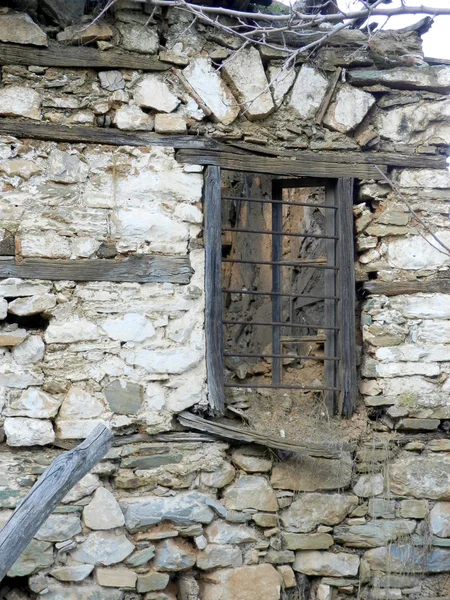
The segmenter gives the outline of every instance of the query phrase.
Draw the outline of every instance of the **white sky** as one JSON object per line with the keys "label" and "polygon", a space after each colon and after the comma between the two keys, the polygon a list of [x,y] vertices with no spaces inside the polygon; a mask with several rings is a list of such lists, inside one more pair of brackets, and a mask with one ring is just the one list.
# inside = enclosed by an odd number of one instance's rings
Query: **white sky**
{"label": "white sky", "polygon": [[[425,56],[436,58],[445,58],[450,59],[450,16],[440,16],[435,18],[434,23],[428,33],[423,35],[424,51]],[[426,15],[417,14],[392,17],[387,24],[386,29],[394,29],[403,27],[416,22]],[[419,6],[423,5],[435,8],[450,8],[450,0],[404,0],[405,6]],[[357,10],[361,6],[358,0],[340,0],[339,3],[343,9]],[[401,0],[393,0],[391,4],[385,5],[387,7],[396,7],[401,5]],[[372,20],[375,20],[381,25],[383,25],[384,17],[376,17]]]}

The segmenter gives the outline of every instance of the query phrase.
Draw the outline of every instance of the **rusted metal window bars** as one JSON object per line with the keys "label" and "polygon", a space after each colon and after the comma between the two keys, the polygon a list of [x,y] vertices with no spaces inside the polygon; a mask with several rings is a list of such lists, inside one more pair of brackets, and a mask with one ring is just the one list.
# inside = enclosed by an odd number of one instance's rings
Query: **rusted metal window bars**
{"label": "rusted metal window bars", "polygon": [[[274,179],[272,198],[259,198],[224,195],[215,189],[215,199],[211,195],[212,188],[207,179],[205,194],[205,240],[207,252],[207,307],[208,375],[222,373],[220,382],[215,380],[212,388],[220,390],[219,406],[214,407],[216,414],[223,412],[224,395],[223,388],[271,388],[322,392],[329,412],[350,415],[354,404],[356,379],[354,325],[353,233],[350,180],[316,180],[304,179],[286,180]],[[211,272],[208,266],[214,260],[208,254],[214,250],[207,245],[213,238],[212,226],[223,231],[239,235],[271,236],[272,260],[250,260],[239,258],[222,258],[221,237],[214,236],[216,245],[214,293],[208,294],[208,278]],[[213,341],[209,333],[211,301],[215,306],[214,315],[220,316],[221,338],[223,326],[270,327],[272,331],[272,353],[263,353],[223,351],[223,339]],[[272,224],[270,229],[222,227],[221,211],[223,201],[233,201],[271,204]],[[221,257],[219,262],[271,267],[272,290],[253,290],[222,287],[217,254]],[[262,320],[222,319],[222,299],[218,293],[263,296],[270,298],[272,306],[272,320]],[[235,358],[257,358],[270,359],[272,363],[272,383],[257,383],[223,382],[224,357]],[[324,233],[302,233],[283,231],[283,206],[317,207],[323,210],[325,226]],[[283,268],[323,269],[324,293],[318,295],[287,292],[282,289]],[[283,363],[285,359],[324,361],[324,385],[289,385],[283,382]],[[291,321],[283,321],[283,301],[286,297],[291,303],[298,298],[324,302],[324,323],[295,323],[290,310]],[[324,257],[311,259],[283,260],[283,239],[286,235],[295,238],[311,238],[324,240]],[[321,203],[288,201],[283,199],[283,188],[325,187],[325,202]],[[283,347],[309,341],[323,341],[325,345],[324,355],[306,355],[283,352]],[[296,335],[302,330],[317,330],[314,335]],[[283,328],[291,330],[291,335],[282,337]],[[208,167],[210,176],[214,167]],[[217,323],[213,324],[218,334]],[[211,370],[211,359],[215,364]],[[341,333],[346,328],[346,336]],[[345,181],[349,182],[344,190]]]}

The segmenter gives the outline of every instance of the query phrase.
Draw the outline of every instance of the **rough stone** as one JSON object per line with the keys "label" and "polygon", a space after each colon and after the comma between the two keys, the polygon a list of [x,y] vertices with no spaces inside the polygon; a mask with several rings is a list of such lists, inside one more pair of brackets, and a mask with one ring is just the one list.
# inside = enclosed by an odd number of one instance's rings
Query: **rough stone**
{"label": "rough stone", "polygon": [[211,112],[211,116],[214,121],[229,125],[236,119],[239,113],[239,109],[231,92],[222,80],[218,72],[213,68],[211,60],[207,58],[200,57],[190,62],[190,65],[183,70],[183,74],[189,84],[193,89],[203,103]]}
{"label": "rough stone", "polygon": [[448,170],[422,169],[404,169],[399,172],[398,179],[398,185],[404,188],[420,188],[443,189],[450,189],[450,173]]}
{"label": "rough stone", "polygon": [[348,547],[367,548],[373,548],[388,544],[396,540],[400,537],[412,534],[416,526],[416,521],[410,520],[381,520],[362,525],[342,526],[335,527],[333,535],[336,542]]}
{"label": "rough stone", "polygon": [[159,571],[182,571],[190,568],[196,563],[196,551],[185,542],[178,542],[172,539],[166,539],[160,543],[156,549],[154,563],[155,568]]}
{"label": "rough stone", "polygon": [[235,466],[249,473],[270,472],[272,465],[272,460],[259,455],[253,455],[245,450],[238,450],[232,453],[232,461]]}
{"label": "rough stone", "polygon": [[20,316],[30,316],[45,312],[55,307],[56,303],[56,297],[52,294],[45,294],[41,295],[22,298],[19,298],[9,303],[8,308],[8,312]]}
{"label": "rough stone", "polygon": [[224,545],[209,545],[197,555],[197,568],[204,570],[208,570],[225,567],[229,567],[234,568],[242,566],[242,554],[240,549],[236,547]]}
{"label": "rough stone", "polygon": [[405,573],[405,565],[407,565],[407,570],[408,574],[413,574],[440,573],[450,570],[450,549],[442,548],[434,549],[424,552],[423,548],[410,545],[391,545],[387,547],[376,548],[369,550],[364,554],[364,558],[368,563],[373,571],[392,573]]}
{"label": "rough stone", "polygon": [[400,431],[419,431],[423,430],[428,431],[436,430],[440,424],[440,419],[414,418],[405,418],[400,420],[396,427]]}
{"label": "rough stone", "polygon": [[37,419],[48,419],[54,417],[57,413],[60,404],[59,400],[37,388],[29,388],[23,391],[18,399],[14,400],[4,409],[3,414],[10,417],[15,417],[19,416]]}
{"label": "rough stone", "polygon": [[95,575],[98,584],[104,587],[127,588],[135,588],[137,579],[137,574],[131,570],[121,566],[122,567],[104,568],[96,568]]}
{"label": "rough stone", "polygon": [[42,30],[31,18],[28,14],[13,11],[9,11],[0,15],[0,41],[18,44],[22,44],[40,46],[48,46],[47,36]]}
{"label": "rough stone", "polygon": [[400,515],[404,518],[408,518],[423,519],[427,517],[429,510],[428,501],[424,500],[414,500],[405,500],[401,501],[400,506]]}
{"label": "rough stone", "polygon": [[295,574],[291,567],[288,565],[277,566],[277,570],[280,574],[282,578],[283,582],[283,587],[287,589],[291,588],[296,587],[297,584]]}
{"label": "rough stone", "polygon": [[117,91],[125,88],[125,81],[121,72],[116,70],[111,70],[109,71],[99,71],[98,75],[100,82],[101,87],[111,92]]}
{"label": "rough stone", "polygon": [[283,535],[284,543],[289,550],[326,550],[334,544],[333,537],[327,533],[313,533],[307,534],[285,533]]}
{"label": "rough stone", "polygon": [[142,593],[162,590],[166,588],[169,582],[170,576],[168,573],[159,573],[153,570],[138,576],[137,585],[137,592]]}
{"label": "rough stone", "polygon": [[97,489],[100,485],[99,477],[95,474],[89,473],[80,480],[66,495],[63,499],[61,503],[66,503],[76,502],[85,497],[89,495]]}
{"label": "rough stone", "polygon": [[48,600],[123,600],[123,591],[116,589],[110,589],[97,585],[91,584],[80,586],[67,586],[55,583],[49,586],[48,590],[45,594],[45,599]]}
{"label": "rough stone", "polygon": [[380,498],[370,498],[369,503],[368,513],[371,517],[376,518],[380,518],[391,519],[395,518],[396,514],[396,505],[395,501],[391,500],[387,500]]}
{"label": "rough stone", "polygon": [[134,99],[137,104],[142,107],[149,108],[165,113],[169,113],[175,110],[179,104],[179,100],[169,89],[166,83],[158,78],[156,75],[147,75],[137,85],[134,92]]}
{"label": "rough stone", "polygon": [[48,177],[50,181],[65,183],[82,183],[87,179],[88,171],[88,166],[76,155],[61,151],[59,149],[55,149],[50,153],[49,160],[49,172]]}
{"label": "rough stone", "polygon": [[213,520],[214,516],[213,510],[205,504],[206,496],[196,492],[185,492],[173,497],[164,497],[150,496],[133,499],[125,499],[120,502],[121,507],[125,514],[125,524],[128,530],[135,531],[149,526],[157,524],[165,520],[169,520],[176,524],[189,525],[196,523],[208,524]]}
{"label": "rough stone", "polygon": [[352,470],[352,464],[349,456],[341,460],[332,460],[305,456],[301,456],[294,460],[284,462],[275,464],[272,472],[271,483],[275,489],[284,489],[298,491],[312,491],[321,490],[344,489],[348,487],[350,483]]}
{"label": "rough stone", "polygon": [[68,564],[70,565],[59,566],[54,568],[50,571],[50,575],[56,579],[63,582],[77,582],[82,581],[88,577],[94,569],[94,565],[80,564]]}
{"label": "rough stone", "polygon": [[436,536],[446,538],[450,536],[450,502],[437,502],[432,509],[430,513],[430,528],[432,533]]}
{"label": "rough stone", "polygon": [[124,534],[117,535],[111,532],[104,532],[102,531],[89,534],[84,542],[72,552],[72,558],[79,562],[96,565],[107,566],[121,562],[131,554],[134,549],[134,545],[130,542]]}
{"label": "rough stone", "polygon": [[68,238],[59,234],[54,231],[46,231],[39,234],[23,234],[20,239],[22,255],[24,257],[55,258],[70,258],[71,254],[71,244]]}
{"label": "rough stone", "polygon": [[358,500],[356,496],[351,495],[310,493],[306,493],[293,502],[291,506],[281,513],[281,520],[287,531],[294,532],[307,533],[311,531],[319,524],[330,525],[335,525],[341,522],[349,512],[350,512],[358,505]]}
{"label": "rough stone", "polygon": [[84,26],[76,25],[66,27],[63,31],[57,34],[57,41],[68,43],[74,45],[83,45],[95,41],[105,41],[111,39],[113,32],[111,28],[106,23],[96,22]]}
{"label": "rough stone", "polygon": [[99,487],[95,492],[92,501],[83,509],[83,520],[85,525],[91,529],[96,530],[105,530],[123,526],[124,524],[124,517],[119,505],[112,493],[103,487]]}
{"label": "rough stone", "polygon": [[126,342],[140,342],[152,338],[155,334],[155,329],[151,321],[144,316],[134,313],[129,313],[121,317],[104,321],[102,325],[103,329],[111,339]]}
{"label": "rough stone", "polygon": [[392,69],[380,70],[367,69],[353,70],[349,71],[349,81],[354,85],[369,85],[380,84],[390,87],[400,89],[410,89],[428,90],[433,92],[446,93],[450,92],[450,66],[439,65],[439,66],[415,67],[400,67]]}
{"label": "rough stone", "polygon": [[360,497],[367,498],[379,495],[383,493],[384,487],[384,476],[379,473],[377,474],[367,474],[361,475],[353,488],[353,492]]}
{"label": "rough stone", "polygon": [[263,560],[267,563],[278,565],[286,563],[293,563],[295,559],[295,553],[289,550],[277,550],[273,549],[268,551],[267,552]]}
{"label": "rough stone", "polygon": [[204,485],[220,489],[232,482],[235,476],[235,470],[231,464],[224,462],[216,471],[210,472],[202,472],[201,476],[201,480]]}
{"label": "rough stone", "polygon": [[276,526],[278,522],[277,515],[270,513],[257,513],[252,516],[253,521],[260,527],[267,527],[271,528]]}
{"label": "rough stone", "polygon": [[43,420],[19,417],[10,417],[5,419],[4,424],[4,428],[8,446],[22,446],[45,445],[54,442],[55,438],[55,434],[51,422]]}
{"label": "rough stone", "polygon": [[103,419],[60,419],[58,418],[55,423],[56,429],[56,434],[59,439],[85,439],[99,424],[108,425]]}
{"label": "rough stone", "polygon": [[75,386],[71,386],[66,395],[62,403],[59,413],[59,419],[90,419],[100,416],[104,410],[104,406],[102,402],[81,388]]}
{"label": "rough stone", "polygon": [[159,47],[159,38],[157,32],[153,29],[146,27],[142,24],[134,23],[115,23],[122,37],[122,47],[127,50],[145,54],[156,54]]}
{"label": "rough stone", "polygon": [[23,280],[18,278],[8,278],[0,281],[0,297],[6,297],[11,298],[16,297],[29,296],[46,293],[50,291],[51,285],[50,283],[44,283],[40,281]]}
{"label": "rough stone", "polygon": [[389,475],[389,485],[392,493],[402,496],[410,496],[421,499],[425,498],[439,500],[450,500],[450,457],[446,454],[432,454],[425,456],[418,456],[404,453],[406,454],[398,458],[390,464]]}
{"label": "rough stone", "polygon": [[59,542],[71,538],[81,532],[81,521],[78,516],[53,514],[48,517],[48,518],[44,524],[35,535],[36,539],[51,542]]}
{"label": "rough stone", "polygon": [[282,105],[284,99],[294,83],[296,77],[295,68],[285,68],[273,66],[269,66],[268,71],[268,77],[273,96],[275,107],[278,108]]}
{"label": "rough stone", "polygon": [[216,571],[209,572],[201,583],[201,596],[202,600],[233,600],[237,598],[240,600],[260,600],[262,597],[265,600],[279,600],[281,591],[281,579],[278,573],[274,567],[268,564],[263,565],[247,566],[240,567],[233,569],[220,569]]}
{"label": "rough stone", "polygon": [[235,544],[250,543],[260,541],[261,537],[259,533],[256,530],[244,525],[237,525],[231,524],[221,521],[213,521],[205,530],[205,536],[210,544],[226,545]]}
{"label": "rough stone", "polygon": [[224,503],[226,508],[230,510],[241,510],[251,508],[267,512],[276,512],[278,509],[278,501],[275,493],[265,478],[261,477],[242,476],[239,480],[228,488],[224,494]]}
{"label": "rough stone", "polygon": [[362,121],[375,102],[375,98],[371,94],[344,84],[338,92],[335,100],[330,106],[324,119],[324,124],[333,129],[342,133],[346,133],[356,128]]}
{"label": "rough stone", "polygon": [[327,90],[328,82],[326,78],[317,70],[307,65],[302,65],[295,82],[289,103],[289,106],[298,114],[301,119],[306,120],[313,119],[322,102]]}
{"label": "rough stone", "polygon": [[[21,159],[15,159],[0,164],[0,170],[8,176],[11,177],[18,176],[26,180],[30,179],[34,175],[41,172],[41,169],[35,162],[27,160]],[[5,238],[2,242],[2,246],[5,242]],[[13,238],[9,238],[11,240],[13,241]]]}
{"label": "rough stone", "polygon": [[360,560],[359,556],[345,553],[338,553],[334,554],[329,552],[322,552],[314,551],[307,551],[297,552],[295,561],[293,565],[294,571],[300,572],[310,576],[324,576],[339,577],[356,576],[358,572]]}
{"label": "rough stone", "polygon": [[32,89],[18,86],[8,86],[0,89],[0,115],[13,117],[17,116],[24,117],[38,121],[41,117],[40,107],[41,103],[41,97],[39,93]]}
{"label": "rough stone", "polygon": [[110,408],[115,414],[136,414],[141,407],[143,400],[143,388],[141,385],[125,380],[114,380],[105,386],[104,393]]}
{"label": "rough stone", "polygon": [[233,57],[225,62],[222,71],[223,75],[237,99],[241,107],[242,112],[247,119],[251,121],[262,119],[269,115],[275,108],[262,62],[260,54],[256,48],[250,47],[235,53]]}
{"label": "rough stone", "polygon": [[138,567],[144,565],[150,561],[154,557],[155,551],[155,546],[151,546],[135,552],[130,556],[126,560],[126,564],[132,567]]}
{"label": "rough stone", "polygon": [[152,116],[145,113],[142,109],[135,105],[125,105],[116,110],[113,121],[117,128],[123,130],[152,130],[154,126],[154,120]]}
{"label": "rough stone", "polygon": [[17,328],[17,325],[10,325],[0,329],[0,347],[12,347],[16,346],[20,344],[25,340],[29,333],[24,329]]}
{"label": "rough stone", "polygon": [[40,570],[51,566],[53,562],[53,548],[51,543],[38,540],[32,540],[25,549],[18,559],[7,573],[8,577],[23,577],[34,573]]}
{"label": "rough stone", "polygon": [[175,114],[156,114],[155,117],[155,132],[163,134],[182,134],[186,133],[187,129],[187,123],[186,119],[183,115]]}

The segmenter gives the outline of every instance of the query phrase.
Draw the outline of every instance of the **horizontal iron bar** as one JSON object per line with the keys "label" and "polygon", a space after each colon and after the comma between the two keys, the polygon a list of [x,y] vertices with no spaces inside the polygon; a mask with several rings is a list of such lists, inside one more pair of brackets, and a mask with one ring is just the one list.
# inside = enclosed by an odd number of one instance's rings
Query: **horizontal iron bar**
{"label": "horizontal iron bar", "polygon": [[290,261],[254,261],[242,259],[222,259],[223,264],[224,263],[253,264],[254,265],[274,265],[282,267],[300,267],[315,268],[333,270],[339,270],[339,267],[335,266],[328,265],[321,263],[313,263],[306,261],[296,261],[298,262]]}
{"label": "horizontal iron bar", "polygon": [[295,206],[309,207],[316,208],[325,208],[330,209],[337,210],[338,206],[331,204],[313,204],[309,203],[288,201],[272,199],[260,199],[245,197],[223,196],[222,197],[223,200],[230,200],[251,202],[260,203],[280,204],[284,205]]}
{"label": "horizontal iron bar", "polygon": [[338,331],[341,329],[339,327],[331,326],[325,326],[314,324],[298,324],[294,323],[272,322],[260,322],[237,320],[236,321],[230,320],[223,320],[222,323],[228,325],[241,325],[246,324],[246,325],[269,326],[276,326],[296,328],[307,328],[316,329],[333,330]]}
{"label": "horizontal iron bar", "polygon": [[296,344],[300,343],[317,342],[324,342],[328,340],[326,334],[321,336],[302,336],[281,338],[281,344],[286,345]]}
{"label": "horizontal iron bar", "polygon": [[281,389],[306,390],[304,391],[334,391],[341,392],[340,388],[335,387],[313,386],[315,387],[308,386],[283,385],[257,384],[252,385],[248,384],[235,384],[225,383],[223,387],[236,388],[245,388],[249,389],[256,388]]}
{"label": "horizontal iron bar", "polygon": [[338,357],[329,357],[310,355],[281,354],[275,354],[243,353],[232,353],[224,352],[224,356],[227,357],[267,358],[292,358],[310,360],[320,360],[339,361],[342,360]]}
{"label": "horizontal iron bar", "polygon": [[323,296],[309,295],[289,293],[277,292],[268,292],[262,291],[244,290],[223,288],[222,291],[224,293],[232,293],[248,295],[273,296],[281,296],[295,298],[303,298],[323,300],[339,300],[339,296]]}
{"label": "horizontal iron bar", "polygon": [[269,235],[277,235],[295,237],[305,238],[328,239],[333,239],[337,240],[340,238],[337,236],[331,236],[319,234],[306,234],[298,233],[282,232],[262,230],[244,229],[228,228],[224,227],[221,231],[228,231],[238,233],[264,234]]}

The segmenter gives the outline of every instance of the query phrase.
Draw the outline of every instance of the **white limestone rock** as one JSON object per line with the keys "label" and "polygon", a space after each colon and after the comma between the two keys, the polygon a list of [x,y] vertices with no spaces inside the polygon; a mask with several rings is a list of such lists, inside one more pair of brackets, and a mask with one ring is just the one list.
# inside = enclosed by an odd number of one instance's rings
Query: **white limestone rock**
{"label": "white limestone rock", "polygon": [[47,293],[50,291],[52,284],[39,281],[24,280],[17,278],[8,278],[0,281],[0,297],[17,297],[30,296]]}
{"label": "white limestone rock", "polygon": [[101,87],[111,92],[124,89],[125,87],[125,81],[121,71],[115,70],[111,70],[109,71],[99,71],[98,75],[100,82]]}
{"label": "white limestone rock", "polygon": [[274,101],[276,108],[279,108],[282,104],[285,97],[291,88],[296,78],[296,73],[294,68],[284,68],[276,66],[270,66],[268,70],[269,81]]}
{"label": "white limestone rock", "polygon": [[76,549],[71,554],[72,558],[77,561],[83,563],[105,566],[116,564],[122,561],[132,553],[135,547],[127,538],[124,534],[116,534],[112,532],[104,532],[100,531],[89,534],[86,540]]}
{"label": "white limestone rock", "polygon": [[117,110],[114,116],[113,122],[118,129],[125,130],[144,130],[151,131],[154,126],[154,120],[152,116],[145,113],[142,109],[135,105],[124,105]]}
{"label": "white limestone rock", "polygon": [[73,239],[72,244],[72,258],[89,258],[94,255],[99,248],[101,244],[101,242],[86,236],[81,236]]}
{"label": "white limestone rock", "polygon": [[30,388],[22,392],[18,399],[12,401],[4,410],[4,415],[10,417],[28,417],[34,419],[49,419],[56,416],[60,405],[60,401],[54,397],[38,388]]}
{"label": "white limestone rock", "polygon": [[59,419],[90,419],[101,416],[105,408],[102,402],[81,388],[75,386],[71,386],[63,400],[59,414]]}
{"label": "white limestone rock", "polygon": [[170,90],[166,83],[158,78],[156,75],[146,75],[137,85],[134,92],[134,101],[141,107],[150,108],[160,112],[169,113],[176,109],[180,101]]}
{"label": "white limestone rock", "polygon": [[115,319],[108,319],[102,323],[102,327],[109,337],[114,340],[140,342],[152,338],[155,334],[155,329],[151,321],[147,318],[136,313],[128,313],[122,317]]}
{"label": "white limestone rock", "polygon": [[26,180],[30,179],[34,175],[41,172],[41,168],[34,162],[29,160],[19,159],[14,159],[0,164],[0,170],[8,176],[11,177],[18,176]]}
{"label": "white limestone rock", "polygon": [[89,473],[80,480],[67,494],[62,500],[62,504],[67,504],[72,502],[76,502],[85,497],[89,495],[101,486],[100,481],[98,476],[94,474]]}
{"label": "white limestone rock", "polygon": [[57,419],[55,424],[56,426],[56,436],[60,439],[85,439],[95,428],[99,424],[107,425],[106,421],[99,419]]}
{"label": "white limestone rock", "polygon": [[264,118],[273,112],[275,108],[259,51],[255,48],[251,46],[235,53],[233,57],[224,63],[222,71],[223,75],[241,106],[241,111],[248,120],[252,121],[259,120]]}
{"label": "white limestone rock", "polygon": [[326,93],[328,85],[327,79],[317,70],[305,64],[301,68],[297,76],[292,92],[289,105],[298,115],[303,120],[308,120],[314,117]]}
{"label": "white limestone rock", "polygon": [[380,473],[376,474],[365,474],[361,475],[353,488],[353,491],[357,496],[365,498],[377,496],[383,493],[384,489],[384,478],[383,474]]}
{"label": "white limestone rock", "polygon": [[13,85],[0,88],[0,116],[19,116],[29,118],[35,120],[40,120],[41,116],[40,105],[41,107],[41,97],[39,93],[30,88]]}
{"label": "white limestone rock", "polygon": [[159,48],[159,38],[156,30],[142,24],[136,23],[119,23],[115,23],[122,37],[122,47],[126,50],[134,51],[139,53],[148,54],[156,54]]}
{"label": "white limestone rock", "polygon": [[180,114],[157,114],[155,117],[155,132],[163,134],[182,134],[187,132],[187,126],[186,117]]}
{"label": "white limestone rock", "polygon": [[183,71],[184,76],[190,85],[206,107],[211,111],[211,118],[216,122],[220,122],[226,125],[230,124],[236,119],[239,114],[239,108],[230,90],[222,80],[218,72],[213,68],[211,60],[205,57],[199,57],[191,62]]}
{"label": "white limestone rock", "polygon": [[20,316],[29,316],[41,313],[49,310],[55,307],[56,303],[56,296],[52,294],[43,294],[41,295],[31,296],[23,298],[18,298],[9,303],[8,312]]}
{"label": "white limestone rock", "polygon": [[0,298],[0,320],[4,320],[7,316],[8,310],[8,303],[6,299],[2,298]]}
{"label": "white limestone rock", "polygon": [[83,509],[83,520],[85,525],[92,530],[104,530],[113,529],[124,525],[124,516],[118,503],[111,492],[100,486],[95,492],[92,501]]}
{"label": "white limestone rock", "polygon": [[24,389],[30,386],[35,386],[43,384],[43,374],[39,369],[23,367],[14,362],[0,362],[0,386],[4,386],[13,388]]}
{"label": "white limestone rock", "polygon": [[12,349],[12,355],[16,363],[23,365],[32,364],[38,362],[43,358],[45,351],[45,345],[42,339],[39,335],[33,335],[26,338],[23,342]]}
{"label": "white limestone rock", "polygon": [[375,98],[370,94],[349,85],[343,85],[340,89],[335,100],[330,106],[323,121],[325,125],[333,129],[342,133],[346,133],[356,128],[363,120],[375,102]]}
{"label": "white limestone rock", "polygon": [[139,349],[130,351],[125,355],[125,359],[128,364],[142,367],[149,373],[165,373],[180,374],[186,372],[197,364],[201,359],[200,352],[190,348],[175,348],[167,350],[153,350]]}
{"label": "white limestone rock", "polygon": [[52,258],[70,258],[72,252],[70,239],[60,235],[54,231],[47,231],[36,234],[27,233],[21,235],[20,239],[22,256],[27,257]]}
{"label": "white limestone rock", "polygon": [[203,214],[201,210],[195,206],[187,204],[177,204],[174,212],[177,217],[182,220],[191,223],[201,224],[203,221]]}
{"label": "white limestone rock", "polygon": [[[450,265],[450,257],[446,254],[437,249],[435,241],[431,235],[425,233],[423,237],[418,235],[414,235],[407,237],[403,237],[396,239],[390,239],[387,243],[387,259],[389,266],[400,269],[412,270],[427,269],[437,269]],[[450,231],[443,230],[439,232],[439,239],[447,246],[450,242]]]}
{"label": "white limestone rock", "polygon": [[47,36],[43,30],[36,24],[28,14],[10,10],[8,12],[0,14],[0,41],[3,42],[28,45],[43,46],[48,46]]}
{"label": "white limestone rock", "polygon": [[81,160],[77,155],[55,149],[50,153],[49,160],[49,172],[48,177],[50,181],[65,183],[83,183],[87,178],[89,169],[87,164]]}
{"label": "white limestone rock", "polygon": [[48,343],[71,343],[94,340],[98,339],[99,333],[97,325],[85,319],[74,319],[63,322],[51,322],[45,332],[45,341]]}
{"label": "white limestone rock", "polygon": [[450,171],[446,169],[445,170],[425,169],[404,169],[399,172],[398,179],[398,185],[402,188],[421,188],[444,189],[450,189]]}
{"label": "white limestone rock", "polygon": [[44,445],[52,443],[55,439],[55,435],[51,422],[43,420],[18,417],[9,417],[5,419],[4,426],[8,446],[25,446]]}
{"label": "white limestone rock", "polygon": [[416,294],[393,297],[390,300],[391,308],[399,311],[405,318],[422,319],[450,319],[450,295],[438,293],[434,294]]}

